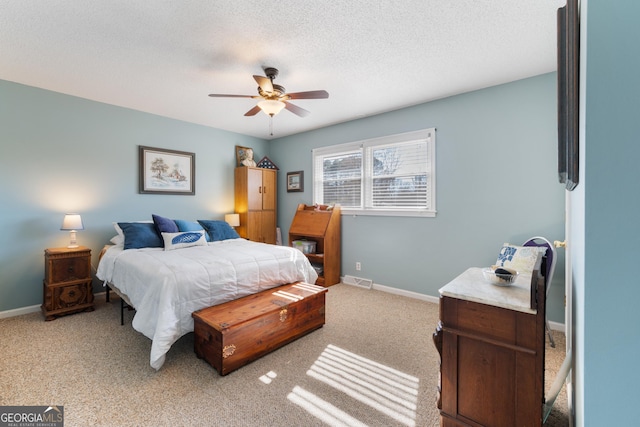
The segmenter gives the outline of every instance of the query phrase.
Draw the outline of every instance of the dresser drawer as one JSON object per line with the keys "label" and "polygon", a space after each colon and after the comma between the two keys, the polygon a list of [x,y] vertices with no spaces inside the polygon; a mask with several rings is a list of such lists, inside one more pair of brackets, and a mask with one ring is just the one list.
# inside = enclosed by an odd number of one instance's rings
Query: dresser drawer
{"label": "dresser drawer", "polygon": [[77,284],[53,286],[44,286],[44,306],[48,312],[80,307],[85,308],[84,306],[93,302],[93,297],[91,287],[91,282],[87,282]]}
{"label": "dresser drawer", "polygon": [[87,279],[89,277],[89,264],[86,257],[81,258],[77,257],[76,258],[58,259],[52,260],[51,273],[51,283],[56,283],[68,281]]}
{"label": "dresser drawer", "polygon": [[50,284],[80,280],[85,280],[90,278],[90,252],[78,253],[58,254],[47,256],[47,264],[45,268],[45,281]]}

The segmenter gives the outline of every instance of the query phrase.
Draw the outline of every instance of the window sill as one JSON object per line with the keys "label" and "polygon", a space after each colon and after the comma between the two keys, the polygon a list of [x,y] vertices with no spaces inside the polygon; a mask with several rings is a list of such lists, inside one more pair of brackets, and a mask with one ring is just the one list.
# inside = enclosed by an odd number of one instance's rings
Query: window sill
{"label": "window sill", "polygon": [[414,211],[392,210],[374,210],[352,209],[341,207],[341,213],[344,217],[345,215],[358,216],[378,216],[401,217],[436,217],[436,211]]}

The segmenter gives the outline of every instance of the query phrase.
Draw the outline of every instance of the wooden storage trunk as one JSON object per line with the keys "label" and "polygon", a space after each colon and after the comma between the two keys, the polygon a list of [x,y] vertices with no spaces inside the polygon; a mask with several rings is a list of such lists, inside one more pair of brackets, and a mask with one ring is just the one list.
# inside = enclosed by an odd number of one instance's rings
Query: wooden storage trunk
{"label": "wooden storage trunk", "polygon": [[220,375],[225,375],[294,340],[325,325],[325,295],[327,288],[300,282],[285,285],[232,301],[193,312],[195,337],[194,347],[197,357],[203,358],[215,368]]}

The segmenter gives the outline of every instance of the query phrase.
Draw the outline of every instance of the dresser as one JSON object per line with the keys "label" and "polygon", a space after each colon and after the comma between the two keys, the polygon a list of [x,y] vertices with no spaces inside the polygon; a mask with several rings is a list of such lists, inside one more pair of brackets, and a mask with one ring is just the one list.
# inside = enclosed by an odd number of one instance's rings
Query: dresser
{"label": "dresser", "polygon": [[92,288],[91,265],[91,249],[81,246],[76,248],[49,248],[45,250],[45,276],[43,282],[43,303],[41,308],[46,320],[52,320],[59,316],[82,311],[94,311],[94,298]]}
{"label": "dresser", "polygon": [[438,406],[441,415],[440,426],[483,426],[502,427],[523,426],[541,426],[543,422],[545,334],[545,300],[544,281],[535,269],[532,275],[520,275],[511,287],[501,287],[489,284],[484,280],[481,268],[470,268],[440,289],[440,321],[433,338],[441,358]]}
{"label": "dresser", "polygon": [[235,213],[239,213],[240,225],[236,228],[240,236],[253,241],[276,244],[276,230],[277,170],[271,169],[251,167],[237,167],[235,171]]}

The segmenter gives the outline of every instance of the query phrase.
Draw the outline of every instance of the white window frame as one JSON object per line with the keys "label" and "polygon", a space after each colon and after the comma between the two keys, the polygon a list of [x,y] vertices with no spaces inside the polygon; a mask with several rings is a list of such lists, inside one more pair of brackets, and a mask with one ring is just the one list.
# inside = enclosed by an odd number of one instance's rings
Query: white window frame
{"label": "white window frame", "polygon": [[[409,132],[331,146],[317,148],[312,150],[312,163],[313,197],[314,203],[322,204],[323,178],[322,168],[318,168],[322,158],[359,151],[362,153],[361,188],[361,208],[341,207],[342,214],[355,215],[396,216],[436,217],[436,160],[435,156],[436,134],[436,128],[430,128],[417,131]],[[383,209],[366,205],[370,203],[366,197],[374,181],[371,175],[373,160],[366,157],[373,151],[368,148],[392,144],[402,144],[419,140],[426,140],[428,188],[427,192],[428,198],[427,208],[399,208]]]}

